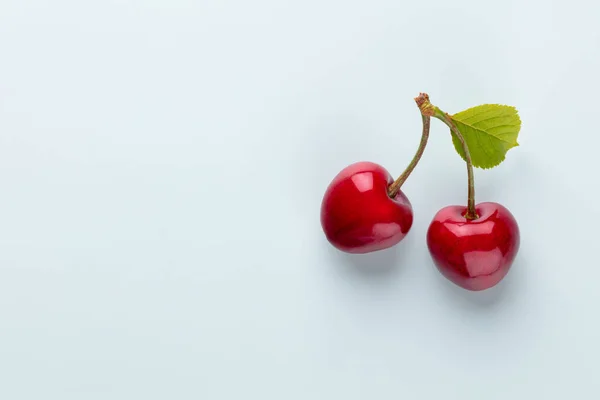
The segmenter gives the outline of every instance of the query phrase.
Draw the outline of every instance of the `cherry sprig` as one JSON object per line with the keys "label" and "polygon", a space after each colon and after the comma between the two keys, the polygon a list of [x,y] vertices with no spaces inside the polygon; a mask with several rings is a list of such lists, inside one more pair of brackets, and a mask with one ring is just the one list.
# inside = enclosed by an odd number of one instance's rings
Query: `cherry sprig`
{"label": "cherry sprig", "polygon": [[431,103],[427,94],[421,93],[415,100],[421,112],[423,127],[419,146],[412,160],[400,176],[395,181],[386,169],[375,163],[362,161],[349,165],[336,175],[327,188],[321,206],[321,224],[328,241],[339,250],[351,253],[367,253],[393,247],[407,235],[413,224],[413,209],[408,197],[401,191],[402,186],[416,167],[424,153],[429,137],[431,117],[441,120],[450,130],[455,149],[465,162],[467,168],[468,188],[467,206],[447,206],[438,211],[430,223],[427,233],[427,244],[434,263],[440,272],[452,282],[468,290],[484,290],[499,283],[508,272],[517,254],[520,244],[519,228],[513,215],[506,207],[494,202],[475,203],[474,167],[486,169],[495,167],[504,161],[507,151],[517,146],[517,138],[522,124],[515,107],[495,104],[484,104],[450,115]]}

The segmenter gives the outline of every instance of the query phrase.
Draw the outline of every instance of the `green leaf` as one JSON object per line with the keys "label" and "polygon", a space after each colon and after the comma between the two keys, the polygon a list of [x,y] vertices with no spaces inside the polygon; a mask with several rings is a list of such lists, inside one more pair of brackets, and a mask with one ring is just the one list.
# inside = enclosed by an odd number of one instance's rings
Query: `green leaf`
{"label": "green leaf", "polygon": [[[452,120],[465,139],[472,160],[473,166],[484,169],[492,168],[500,164],[504,160],[508,150],[519,145],[517,140],[521,125],[521,120],[515,107],[495,104],[484,104],[460,112],[451,116]],[[460,142],[456,136],[452,134],[453,143],[460,156],[465,159],[464,152]]]}

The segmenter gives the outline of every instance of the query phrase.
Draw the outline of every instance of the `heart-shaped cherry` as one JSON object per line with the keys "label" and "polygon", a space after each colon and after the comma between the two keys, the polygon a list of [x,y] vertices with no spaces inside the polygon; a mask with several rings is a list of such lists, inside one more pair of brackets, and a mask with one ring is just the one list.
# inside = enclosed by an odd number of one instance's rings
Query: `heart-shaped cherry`
{"label": "heart-shaped cherry", "polygon": [[358,162],[343,169],[330,183],[323,198],[321,208],[321,224],[324,232],[329,242],[338,249],[350,253],[367,253],[390,247],[402,240],[411,228],[413,221],[413,213],[411,203],[402,191],[398,190],[394,196],[390,197],[388,189],[393,182],[393,178],[387,170],[380,165],[370,162]]}
{"label": "heart-shaped cherry", "polygon": [[[400,189],[418,163],[425,149],[429,135],[430,123],[430,116],[422,115],[423,129],[420,143],[416,153],[405,171],[394,181],[389,172],[379,164],[364,161],[349,165],[336,175],[327,188],[321,203],[320,219],[322,228],[328,241],[339,250],[350,253],[368,253],[391,247],[403,239],[409,231],[413,222],[413,212],[411,203]],[[422,95],[414,99],[419,106],[423,100]]]}
{"label": "heart-shaped cherry", "polygon": [[475,207],[477,218],[473,219],[466,218],[467,206],[449,206],[442,209],[434,216],[427,233],[427,245],[436,266],[441,273],[452,282],[463,288],[474,291],[484,290],[494,286],[503,279],[508,272],[517,254],[520,244],[520,234],[517,222],[509,210],[500,204],[491,202],[485,202],[479,204]]}

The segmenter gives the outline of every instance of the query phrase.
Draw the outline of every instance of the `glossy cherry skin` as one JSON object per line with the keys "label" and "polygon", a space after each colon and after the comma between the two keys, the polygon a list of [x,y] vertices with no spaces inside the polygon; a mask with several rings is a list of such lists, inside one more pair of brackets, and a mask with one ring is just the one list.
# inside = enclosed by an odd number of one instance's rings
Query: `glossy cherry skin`
{"label": "glossy cherry skin", "polygon": [[427,233],[427,244],[435,265],[442,274],[452,282],[465,289],[473,291],[485,290],[494,286],[506,276],[517,254],[520,244],[520,233],[516,220],[507,208],[497,203],[487,202],[476,205],[478,218],[474,220],[465,219],[466,207],[462,206],[451,206],[441,209],[432,220]]}
{"label": "glossy cherry skin", "polygon": [[412,205],[401,190],[393,199],[388,194],[388,187],[394,180],[387,170],[380,165],[370,162],[358,162],[343,169],[330,183],[322,199],[320,216],[322,228],[329,242],[339,250],[350,253],[368,253],[391,247],[403,239],[411,228],[413,221]]}

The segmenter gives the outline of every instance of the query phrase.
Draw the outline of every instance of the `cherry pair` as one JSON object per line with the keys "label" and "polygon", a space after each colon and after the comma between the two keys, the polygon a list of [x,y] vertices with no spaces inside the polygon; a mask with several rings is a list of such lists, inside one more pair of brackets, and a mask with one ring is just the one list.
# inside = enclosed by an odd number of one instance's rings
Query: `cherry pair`
{"label": "cherry pair", "polygon": [[328,241],[339,250],[350,253],[367,253],[384,249],[395,245],[407,235],[413,224],[413,209],[410,201],[400,188],[417,164],[425,148],[429,136],[430,117],[437,117],[450,127],[454,139],[460,143],[461,154],[466,161],[469,183],[468,206],[454,205],[442,208],[433,218],[427,232],[427,246],[437,268],[449,280],[463,288],[475,291],[487,289],[494,286],[506,276],[517,254],[520,244],[520,234],[516,220],[509,210],[498,203],[486,202],[475,205],[473,167],[468,146],[452,117],[430,104],[427,94],[421,94],[416,100],[423,117],[423,133],[419,148],[414,158],[402,175],[394,181],[389,172],[382,166],[371,162],[360,162],[347,166],[330,183],[324,195],[321,207],[321,224]]}

